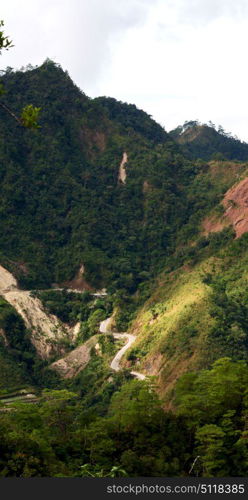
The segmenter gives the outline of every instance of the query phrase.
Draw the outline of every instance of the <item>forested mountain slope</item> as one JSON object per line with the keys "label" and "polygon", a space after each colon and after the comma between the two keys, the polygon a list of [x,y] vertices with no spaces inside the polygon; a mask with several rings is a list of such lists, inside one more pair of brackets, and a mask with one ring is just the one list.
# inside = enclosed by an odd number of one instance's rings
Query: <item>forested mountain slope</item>
{"label": "forested mountain slope", "polygon": [[[245,476],[248,472],[247,428],[248,334],[248,208],[248,180],[247,145],[213,128],[195,123],[167,134],[151,117],[134,106],[106,97],[91,99],[79,90],[59,65],[48,60],[40,67],[14,72],[9,69],[0,78],[7,91],[1,101],[16,114],[28,103],[41,108],[40,128],[33,130],[22,128],[1,106],[0,127],[0,221],[1,227],[0,250],[0,430],[1,446],[0,477],[129,475],[134,476]],[[111,368],[115,356],[123,347],[124,337],[133,339],[118,366],[118,372]],[[29,322],[31,304],[38,305],[41,323]],[[57,331],[46,333],[45,317],[60,326]],[[100,325],[107,320],[111,331],[101,331]],[[37,342],[46,346],[47,356],[37,349]],[[31,394],[30,404],[23,400],[23,390]],[[132,380],[132,373],[142,373],[142,380]],[[92,293],[99,288],[107,288],[107,293]],[[22,295],[29,298],[25,305],[19,300]]]}
{"label": "forested mountain slope", "polygon": [[[7,91],[3,98],[4,103],[15,112],[19,111],[25,103],[31,102],[42,109],[39,129],[35,131],[23,129],[1,108],[1,190],[0,213],[2,234],[0,251],[24,286],[29,288],[50,286],[54,282],[58,283],[72,278],[84,263],[87,280],[95,286],[125,287],[132,292],[142,279],[141,272],[153,270],[174,248],[174,230],[185,219],[184,189],[194,171],[192,165],[186,161],[166,132],[145,113],[136,108],[107,98],[89,99],[73,83],[65,72],[53,62],[47,60],[41,67],[24,72],[6,72],[1,79]],[[119,168],[125,151],[128,158],[126,184],[118,181]]]}
{"label": "forested mountain slope", "polygon": [[227,133],[220,125],[217,129],[213,123],[203,124],[198,121],[188,121],[190,122],[185,122],[183,126],[179,126],[170,132],[171,137],[179,144],[180,144],[182,152],[189,158],[194,159],[201,158],[205,160],[219,159],[247,161],[248,157],[248,144],[240,141],[237,137],[233,137],[230,133]]}
{"label": "forested mountain slope", "polygon": [[[185,372],[209,367],[214,361],[223,356],[227,356],[232,359],[248,361],[248,326],[247,265],[248,261],[247,240],[248,219],[247,210],[247,164],[227,162],[212,162],[200,173],[195,177],[188,195],[191,199],[193,191],[197,190],[198,209],[194,211],[188,223],[178,232],[177,249],[172,258],[168,259],[163,272],[159,274],[150,297],[133,321],[131,331],[138,335],[137,340],[127,357],[126,366],[140,369],[151,375],[158,375],[161,395],[165,397],[166,401],[170,400],[177,379]],[[189,236],[193,221],[198,224],[198,234],[192,235],[191,239],[183,241],[183,236]],[[214,193],[215,205],[210,208],[211,204],[207,199],[205,189],[208,185],[209,193]],[[204,214],[201,209],[202,202],[208,209],[208,215]]]}

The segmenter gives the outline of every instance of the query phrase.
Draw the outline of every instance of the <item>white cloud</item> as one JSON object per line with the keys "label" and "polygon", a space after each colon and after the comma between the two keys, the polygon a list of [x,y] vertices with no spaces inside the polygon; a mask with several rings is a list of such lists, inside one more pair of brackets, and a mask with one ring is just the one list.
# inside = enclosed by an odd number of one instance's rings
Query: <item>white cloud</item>
{"label": "white cloud", "polygon": [[64,0],[9,0],[2,8],[2,16],[5,21],[6,30],[14,39],[15,47],[1,56],[1,67],[8,66],[19,67],[28,63],[41,64],[47,56],[53,59],[67,69],[76,83],[89,95],[110,95],[124,101],[132,102],[151,114],[169,130],[188,119],[212,120],[248,141],[247,116],[245,108],[248,74],[246,63],[246,48],[248,40],[248,0],[169,0],[73,0],[69,2]]}
{"label": "white cloud", "polygon": [[116,34],[121,35],[132,26],[138,26],[144,20],[150,4],[147,0],[104,0],[70,0],[70,2],[63,0],[25,0],[21,3],[17,0],[10,0],[5,4],[1,14],[5,21],[6,31],[14,38],[15,48],[2,56],[1,63],[2,68],[7,65],[18,67],[28,64],[40,64],[48,57],[58,62],[83,84],[92,86],[109,63],[111,39]]}
{"label": "white cloud", "polygon": [[[248,39],[248,13],[244,2],[238,1],[234,10],[231,3],[212,0],[208,6],[222,6],[216,13],[207,11],[204,24],[204,11],[196,11],[190,20],[184,13],[189,11],[189,4],[193,8],[196,4],[207,5],[205,0],[193,1],[181,2],[172,3],[160,1],[143,26],[138,29],[129,30],[125,38],[114,52],[112,65],[101,84],[104,94],[109,94],[128,101],[132,100],[149,112],[169,130],[188,119],[198,118],[202,121],[212,121],[225,127],[237,134],[243,139],[248,140],[244,109],[248,76],[248,71],[245,61],[245,49]],[[242,10],[244,16],[239,16]]]}
{"label": "white cloud", "polygon": [[[191,25],[205,25],[212,21],[224,16],[235,18],[236,20],[241,18],[248,13],[248,6],[246,0],[235,0],[237,1],[229,0],[177,0],[174,3],[174,7],[177,12],[179,22]],[[173,4],[172,0],[169,1],[171,8]]]}

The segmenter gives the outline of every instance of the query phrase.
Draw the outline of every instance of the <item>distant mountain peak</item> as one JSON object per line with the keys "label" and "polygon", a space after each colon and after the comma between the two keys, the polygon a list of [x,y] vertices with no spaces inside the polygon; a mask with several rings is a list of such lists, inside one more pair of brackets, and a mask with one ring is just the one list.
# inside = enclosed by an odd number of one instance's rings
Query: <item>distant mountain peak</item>
{"label": "distant mountain peak", "polygon": [[184,154],[192,159],[200,158],[208,161],[216,158],[216,155],[219,155],[219,159],[225,159],[245,161],[248,160],[248,144],[239,140],[237,136],[232,136],[232,134],[225,131],[221,125],[216,126],[213,122],[202,123],[197,120],[185,121],[184,124],[177,127],[168,134],[180,145]]}

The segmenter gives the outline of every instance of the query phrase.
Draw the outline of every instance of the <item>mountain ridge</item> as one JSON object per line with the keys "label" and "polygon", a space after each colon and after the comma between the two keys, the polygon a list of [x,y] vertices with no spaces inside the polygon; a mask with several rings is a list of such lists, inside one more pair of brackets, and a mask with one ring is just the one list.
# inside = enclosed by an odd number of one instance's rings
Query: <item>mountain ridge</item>
{"label": "mountain ridge", "polygon": [[[90,99],[76,87],[59,65],[47,60],[41,67],[15,72],[8,70],[0,79],[7,89],[3,101],[16,112],[29,102],[42,108],[40,128],[34,131],[21,128],[7,115],[1,115],[0,164],[1,193],[0,202],[0,264],[5,270],[0,277],[0,432],[3,452],[0,467],[0,475],[6,477],[68,477],[126,475],[134,476],[239,477],[247,474],[247,431],[246,427],[248,366],[248,214],[245,207],[248,170],[245,144],[220,132],[196,123],[169,135],[145,113],[134,106],[105,97]],[[62,336],[34,328],[27,313],[38,304],[46,317],[66,326]],[[27,308],[22,303],[22,318],[7,300],[14,291],[31,298]],[[46,360],[35,344],[35,336],[49,351]],[[120,345],[124,337],[132,339],[127,350]],[[101,330],[111,316],[111,332]],[[123,355],[117,364],[112,365],[117,351]],[[242,232],[234,230],[242,215]],[[133,380],[132,374],[142,375],[142,380]],[[102,293],[92,293],[102,287]]]}
{"label": "mountain ridge", "polygon": [[247,161],[248,157],[248,145],[246,142],[242,141],[228,133],[220,125],[217,129],[213,123],[206,124],[195,121],[189,121],[169,132],[169,134],[180,146],[183,153],[188,157],[194,159],[200,158],[209,161],[214,159]]}
{"label": "mountain ridge", "polygon": [[[115,119],[111,121],[106,107],[112,104],[112,100],[91,100],[78,90],[59,66],[49,61],[40,67],[27,72],[7,73],[1,78],[8,91],[2,99],[16,111],[31,97],[35,105],[42,108],[41,128],[36,133],[21,129],[6,116],[2,132],[5,142],[9,141],[8,152],[2,147],[1,151],[2,165],[8,165],[8,171],[2,170],[3,199],[1,204],[6,217],[1,220],[4,234],[9,234],[8,238],[2,240],[0,251],[11,260],[24,262],[19,268],[19,274],[23,285],[32,288],[32,281],[39,280],[39,287],[72,279],[82,265],[86,266],[86,280],[99,287],[111,276],[111,282],[116,273],[110,261],[113,254],[121,256],[126,253],[131,263],[130,276],[144,270],[137,256],[147,244],[152,247],[155,242],[154,256],[167,253],[167,248],[174,243],[166,234],[166,219],[174,216],[161,198],[163,192],[165,196],[179,198],[180,190],[178,180],[180,165],[190,169],[174,143],[162,128],[136,107],[116,102]],[[158,222],[159,237],[154,242],[150,207],[154,198],[160,199],[164,227]],[[126,187],[118,185],[119,166],[125,150],[128,154],[128,173]],[[129,247],[113,228],[121,226],[131,237]],[[122,126],[116,118],[121,108],[125,117],[131,108],[130,120]],[[145,181],[154,185],[154,189],[144,196],[143,185]],[[137,129],[138,124],[146,131],[144,136]],[[137,224],[143,229],[139,236],[136,230]],[[142,252],[142,262],[146,262],[146,253]],[[151,252],[145,267],[150,267]],[[158,141],[157,134],[164,139],[164,144]],[[18,100],[14,98],[18,91]],[[110,242],[114,248],[109,249]],[[106,225],[106,231],[101,230]]]}

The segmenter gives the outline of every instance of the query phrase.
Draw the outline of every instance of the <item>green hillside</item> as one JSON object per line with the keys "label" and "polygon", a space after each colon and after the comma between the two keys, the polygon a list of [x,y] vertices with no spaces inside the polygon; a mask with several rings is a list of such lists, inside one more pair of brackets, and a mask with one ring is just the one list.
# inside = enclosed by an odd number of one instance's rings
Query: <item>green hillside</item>
{"label": "green hillside", "polygon": [[[248,146],[220,130],[193,122],[168,134],[146,113],[135,106],[107,97],[91,99],[78,89],[59,65],[47,59],[42,66],[15,72],[9,69],[1,75],[1,82],[6,90],[0,100],[18,116],[23,106],[30,104],[41,108],[39,127],[33,130],[21,126],[1,106],[0,169],[1,188],[0,205],[0,272],[0,434],[1,442],[0,477],[36,477],[193,476],[202,477],[245,476],[248,472],[247,428],[248,334],[248,301],[247,198]],[[30,303],[56,323],[54,314],[63,322],[64,337],[51,337],[42,330],[27,328]],[[39,357],[34,339],[42,342],[46,334],[49,343],[61,348]],[[131,345],[121,359],[119,372],[110,363],[128,340]],[[112,320],[108,331],[98,329],[110,315]],[[6,268],[18,279],[18,284],[12,279],[6,284]],[[108,293],[92,294],[99,288],[106,288]],[[30,394],[30,401],[19,393],[22,389]],[[125,169],[126,179],[120,177],[120,165]],[[22,304],[20,294],[30,299]],[[237,226],[241,221],[242,231],[237,232]]]}
{"label": "green hillside", "polygon": [[220,126],[216,129],[215,125],[210,122],[210,124],[202,124],[197,121],[188,121],[183,126],[179,126],[170,132],[170,136],[180,145],[182,151],[188,158],[193,159],[201,158],[208,161],[212,159],[219,159],[247,161],[248,157],[248,144],[240,141],[237,137],[233,137],[230,133],[228,133]]}
{"label": "green hillside", "polygon": [[[81,265],[85,265],[87,280],[94,286],[108,286],[111,282],[116,287],[123,287],[133,292],[141,279],[140,272],[151,271],[175,248],[170,226],[180,225],[184,216],[184,189],[193,174],[192,164],[186,161],[166,132],[145,113],[132,106],[120,103],[112,99],[89,99],[73,83],[65,72],[53,62],[47,60],[41,67],[23,72],[7,72],[1,79],[7,91],[1,100],[16,113],[28,102],[42,108],[39,130],[23,129],[1,109],[2,142],[0,147],[1,169],[1,207],[0,211],[2,234],[0,250],[25,287],[47,287],[53,282],[57,283],[73,278]],[[119,166],[125,151],[128,155],[127,180],[125,186],[118,181]]]}
{"label": "green hillside", "polygon": [[176,381],[181,374],[190,370],[197,370],[208,367],[216,360],[225,355],[233,359],[248,361],[247,284],[248,257],[247,246],[247,231],[237,240],[232,223],[225,218],[225,225],[221,223],[218,231],[206,234],[204,230],[204,220],[223,221],[223,208],[221,204],[225,192],[233,185],[239,186],[247,175],[247,163],[220,161],[203,166],[195,177],[187,192],[187,198],[192,204],[188,219],[177,233],[177,249],[164,266],[163,272],[159,274],[153,285],[151,296],[141,308],[131,324],[131,331],[137,335],[137,341],[127,355],[126,366],[138,367],[146,372],[159,377],[160,393],[167,403],[171,401],[172,393]]}

